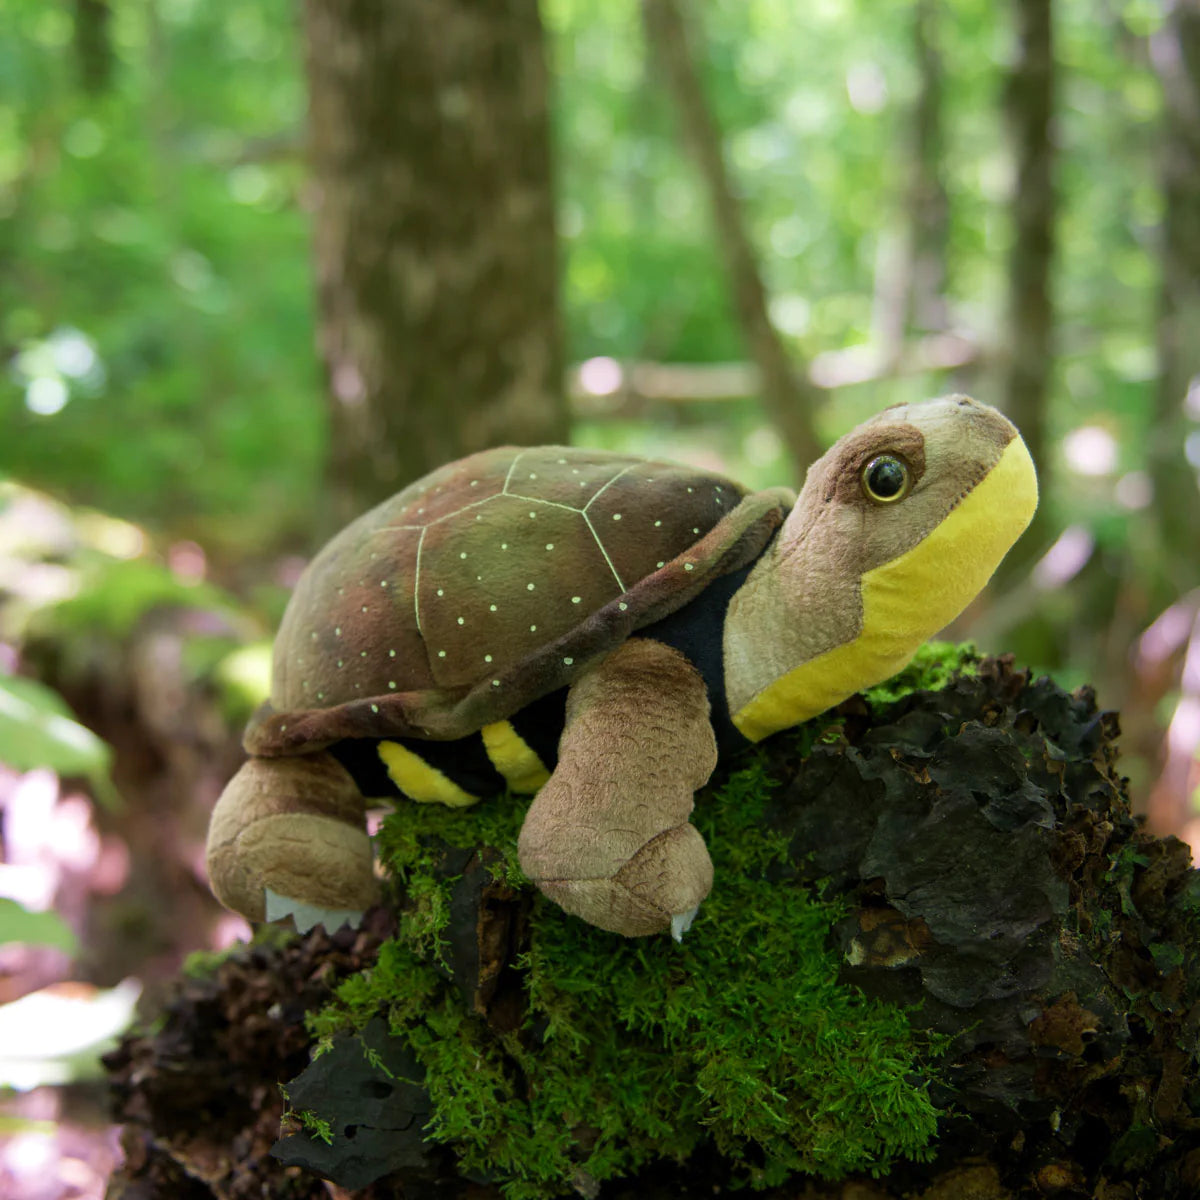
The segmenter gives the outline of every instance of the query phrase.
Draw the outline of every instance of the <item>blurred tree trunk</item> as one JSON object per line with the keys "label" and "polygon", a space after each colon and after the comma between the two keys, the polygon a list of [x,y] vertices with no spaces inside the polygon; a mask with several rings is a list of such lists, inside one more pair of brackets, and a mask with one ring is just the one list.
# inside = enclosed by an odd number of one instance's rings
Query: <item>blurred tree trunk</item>
{"label": "blurred tree trunk", "polygon": [[445,461],[496,444],[564,441],[568,431],[562,360],[543,34],[536,0],[500,0],[484,5],[455,0],[306,0],[305,13],[320,347],[328,377],[331,411],[331,519],[340,522]]}
{"label": "blurred tree trunk", "polygon": [[940,0],[918,0],[913,13],[913,50],[920,76],[920,85],[913,116],[912,139],[912,165],[909,187],[909,211],[911,227],[911,283],[906,324],[922,331],[944,330],[948,324],[945,300],[949,207],[942,171],[944,148],[942,108],[944,76],[938,34]]}
{"label": "blurred tree trunk", "polygon": [[[1008,266],[1008,357],[1003,381],[1001,405],[1019,428],[1045,484],[1050,466],[1046,443],[1046,421],[1053,361],[1053,309],[1051,287],[1057,202],[1054,180],[1055,150],[1052,127],[1055,101],[1055,75],[1052,0],[1012,0],[1016,31],[1015,55],[1006,84],[1005,109],[1011,131],[1015,161],[1015,178],[1012,199],[1013,237]],[[1046,546],[1041,519],[1036,519],[1033,527],[1000,569],[1010,579],[1027,569],[1031,560]]]}
{"label": "blurred tree trunk", "polygon": [[1195,0],[1171,0],[1166,21],[1150,42],[1151,59],[1162,86],[1164,115],[1161,173],[1164,208],[1161,236],[1161,281],[1158,330],[1159,379],[1155,428],[1152,435],[1151,466],[1156,488],[1156,508],[1163,540],[1163,561],[1180,592],[1199,583],[1196,553],[1195,515],[1198,501],[1196,474],[1182,453],[1190,415],[1192,429],[1200,415],[1200,4]]}
{"label": "blurred tree trunk", "polygon": [[942,172],[944,148],[942,108],[944,75],[938,38],[939,0],[918,0],[912,11],[912,52],[920,78],[904,152],[907,177],[904,200],[903,229],[891,238],[882,238],[880,260],[877,270],[872,338],[881,348],[883,362],[894,368],[905,352],[905,339],[910,331],[931,332],[947,329],[948,322],[945,294],[949,207]]}
{"label": "blurred tree trunk", "polygon": [[748,350],[760,372],[763,404],[800,473],[823,451],[813,422],[819,396],[808,380],[802,364],[793,362],[769,316],[767,296],[757,260],[723,155],[720,132],[710,111],[689,45],[688,32],[676,0],[642,0],[648,50],[663,72],[665,83],[676,106],[685,143],[695,159],[709,198],[718,240],[729,277],[735,309]]}
{"label": "blurred tree trunk", "polygon": [[110,9],[108,0],[75,0],[74,43],[81,83],[84,91],[96,96],[107,90],[111,79],[112,67],[112,51],[109,31]]}

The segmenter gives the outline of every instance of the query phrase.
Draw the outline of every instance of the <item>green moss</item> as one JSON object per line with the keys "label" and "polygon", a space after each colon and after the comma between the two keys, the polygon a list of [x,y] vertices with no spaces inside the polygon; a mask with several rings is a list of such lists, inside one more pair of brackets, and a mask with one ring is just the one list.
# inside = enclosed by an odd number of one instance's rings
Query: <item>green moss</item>
{"label": "green moss", "polygon": [[[380,1011],[422,1064],[433,1108],[426,1136],[455,1148],[464,1169],[500,1180],[509,1200],[532,1200],[565,1194],[584,1181],[624,1176],[656,1157],[682,1158],[711,1141],[750,1186],[769,1187],[800,1171],[837,1179],[851,1172],[885,1173],[897,1158],[928,1158],[938,1119],[925,1082],[937,1046],[912,1029],[904,1012],[871,1000],[838,980],[840,962],[830,932],[844,912],[838,900],[777,878],[788,840],[762,827],[774,785],[753,751],[698,806],[694,820],[708,843],[719,882],[682,945],[668,938],[626,939],[594,929],[534,894],[529,949],[520,964],[529,1005],[524,1029],[500,1036],[466,1008],[447,974],[442,932],[448,920],[450,882],[440,867],[447,847],[491,847],[500,854],[495,870],[516,886],[528,888],[516,864],[516,839],[528,801],[504,796],[467,811],[406,804],[386,820],[379,836],[380,853],[402,888],[405,905],[397,938],[384,944],[375,967],[339,986],[335,1001],[309,1021],[320,1039],[362,1027]],[[943,646],[922,653],[903,677],[867,697],[879,705],[915,687],[945,686],[955,669],[972,668],[972,652]],[[822,728],[816,722],[793,733],[796,755],[806,754]]]}
{"label": "green moss", "polygon": [[974,676],[978,672],[979,656],[973,644],[933,641],[923,644],[908,665],[899,673],[883,683],[865,691],[864,695],[874,708],[893,702],[914,691],[936,691],[945,687],[955,678],[962,675]]}

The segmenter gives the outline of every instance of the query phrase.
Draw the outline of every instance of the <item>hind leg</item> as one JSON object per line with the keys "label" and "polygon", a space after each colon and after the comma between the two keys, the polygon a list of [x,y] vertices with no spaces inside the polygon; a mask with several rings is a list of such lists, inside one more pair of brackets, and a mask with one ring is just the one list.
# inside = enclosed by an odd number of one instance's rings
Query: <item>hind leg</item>
{"label": "hind leg", "polygon": [[567,911],[604,929],[635,937],[670,930],[678,939],[712,886],[712,864],[700,833],[687,821],[694,805],[694,791],[707,780],[718,760],[706,689],[696,669],[677,651],[648,639],[630,639],[574,684],[567,701],[567,721],[560,744],[558,765],[531,805],[519,839],[520,865],[540,889]]}
{"label": "hind leg", "polygon": [[298,928],[305,929],[322,920],[330,930],[355,917],[378,897],[370,840],[366,834],[363,797],[347,772],[328,752],[285,758],[250,758],[226,786],[214,810],[209,827],[206,856],[212,889],[221,903],[256,922],[293,914]]}

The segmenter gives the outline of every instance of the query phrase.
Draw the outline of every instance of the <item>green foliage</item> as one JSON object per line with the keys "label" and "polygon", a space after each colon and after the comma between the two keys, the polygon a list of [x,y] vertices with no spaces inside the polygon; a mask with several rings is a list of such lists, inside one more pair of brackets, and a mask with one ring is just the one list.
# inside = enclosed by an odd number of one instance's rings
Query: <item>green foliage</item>
{"label": "green foliage", "polygon": [[58,914],[52,911],[32,912],[8,897],[0,897],[0,945],[15,943],[49,946],[73,955],[78,947],[77,940],[73,932]]}
{"label": "green foliage", "polygon": [[57,693],[36,681],[16,676],[0,676],[0,761],[18,770],[46,767],[64,776],[85,776],[99,799],[113,806],[119,800],[110,778],[111,750],[99,737],[73,719],[70,709]]}
{"label": "green foliage", "polygon": [[138,622],[152,610],[164,607],[202,607],[218,611],[234,612],[234,601],[218,589],[203,583],[185,582],[164,566],[144,558],[125,560],[97,554],[81,558],[79,586],[74,595],[42,610],[37,631],[50,631],[68,636],[78,633],[100,634],[116,641],[127,636]]}
{"label": "green foliage", "polygon": [[466,1170],[486,1170],[502,1179],[509,1200],[533,1200],[570,1191],[573,1180],[615,1178],[660,1155],[684,1158],[707,1140],[739,1164],[745,1182],[764,1188],[800,1170],[837,1178],[852,1171],[884,1172],[896,1158],[923,1158],[937,1122],[923,1082],[933,1048],[912,1032],[904,1015],[838,983],[839,958],[830,948],[830,927],[843,914],[839,904],[797,885],[774,882],[772,869],[787,855],[786,840],[761,828],[773,784],[755,756],[703,800],[696,815],[720,881],[682,945],[665,938],[629,940],[597,930],[534,898],[531,948],[522,966],[529,1007],[525,1030],[505,1036],[490,1034],[448,981],[438,933],[445,926],[447,881],[437,873],[443,847],[489,846],[501,853],[511,880],[519,878],[514,850],[525,801],[505,796],[468,811],[409,805],[386,820],[379,839],[382,857],[401,882],[411,910],[371,971],[342,983],[334,1003],[311,1019],[311,1029],[322,1040],[342,1029],[360,1029],[379,1011],[422,1063],[433,1112],[427,1135],[454,1147]]}
{"label": "green foliage", "polygon": [[[0,349],[10,369],[0,381],[0,467],[65,495],[231,551],[310,542],[317,519],[325,420],[313,347],[308,231],[302,210],[304,94],[298,24],[284,0],[117,6],[111,22],[111,86],[97,95],[80,84],[70,6],[9,0],[0,48]],[[905,223],[913,104],[920,83],[912,49],[913,6],[752,1],[706,5],[692,12],[704,81],[768,283],[776,325],[807,354],[868,341],[876,318],[876,270]],[[703,189],[680,143],[675,114],[645,50],[636,0],[550,0],[543,6],[551,64],[569,355],[695,362],[745,358]],[[1100,419],[1120,446],[1119,473],[1138,467],[1153,429],[1154,231],[1161,214],[1151,129],[1162,109],[1151,66],[1127,49],[1162,20],[1156,5],[1127,0],[1097,16],[1087,5],[1059,5],[1061,250],[1056,265],[1060,368],[1049,413],[1053,435]],[[998,101],[1013,34],[1002,9],[978,0],[944,0],[938,25],[943,72],[943,174],[950,201],[948,298],[957,321],[986,337],[1004,310],[1010,163]],[[738,470],[777,482],[787,468],[752,404],[735,415],[667,406],[630,437],[639,448],[718,454]],[[1078,519],[1112,547],[1128,544],[1128,512],[1114,499],[1111,477],[1078,477],[1050,496],[1057,527]],[[887,384],[843,388],[821,417],[829,437],[887,403],[946,390],[953,380],[921,373]],[[971,383],[986,400],[995,381],[986,374]]]}

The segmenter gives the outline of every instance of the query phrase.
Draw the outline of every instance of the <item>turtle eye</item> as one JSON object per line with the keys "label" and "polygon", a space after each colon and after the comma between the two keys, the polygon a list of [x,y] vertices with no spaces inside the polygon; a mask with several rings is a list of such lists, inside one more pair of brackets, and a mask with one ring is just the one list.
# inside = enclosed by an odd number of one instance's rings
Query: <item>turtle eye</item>
{"label": "turtle eye", "polygon": [[901,458],[892,454],[881,454],[870,460],[862,470],[862,483],[864,491],[869,499],[878,504],[891,504],[903,499],[911,489],[912,482],[910,468]]}

